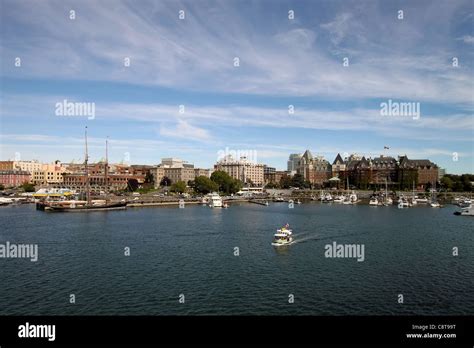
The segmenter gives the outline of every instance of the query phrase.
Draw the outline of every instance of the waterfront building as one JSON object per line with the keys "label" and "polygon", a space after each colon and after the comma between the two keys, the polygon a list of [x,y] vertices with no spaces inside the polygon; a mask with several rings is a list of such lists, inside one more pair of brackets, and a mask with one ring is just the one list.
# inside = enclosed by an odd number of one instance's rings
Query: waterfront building
{"label": "waterfront building", "polygon": [[193,181],[197,176],[203,176],[210,177],[211,173],[210,169],[195,168],[194,165],[177,158],[163,158],[160,164],[152,169],[151,170],[154,177],[155,184],[155,188],[159,188],[160,184],[164,177],[170,179],[171,183],[175,183],[179,181],[184,181],[187,185],[189,181]]}
{"label": "waterfront building", "polygon": [[0,161],[0,171],[14,170],[14,161],[13,161],[7,160],[9,161]]}
{"label": "waterfront building", "polygon": [[380,157],[376,157],[370,160],[370,171],[371,183],[379,185],[385,184],[385,180],[388,183],[393,183],[397,181],[398,169],[398,164],[396,159],[392,157],[380,155]]}
{"label": "waterfront building", "polygon": [[411,160],[406,156],[399,156],[399,167],[401,171],[413,170],[416,171],[418,188],[423,189],[429,184],[432,186],[435,185],[438,180],[439,172],[439,168],[436,164],[432,162],[427,159],[419,159]]}
{"label": "waterfront building", "polygon": [[338,177],[340,173],[341,172],[345,172],[346,170],[346,164],[347,164],[342,158],[340,154],[338,153],[334,161],[333,161],[331,169],[333,177],[335,176]]}
{"label": "waterfront building", "polygon": [[7,188],[10,187],[16,187],[26,183],[30,182],[30,178],[31,176],[29,172],[20,170],[0,170],[0,184]]}
{"label": "waterfront building", "polygon": [[215,170],[219,170],[223,171],[227,173],[232,177],[241,181],[245,184],[248,184],[258,186],[262,186],[264,183],[264,165],[251,162],[248,161],[244,158],[240,158],[240,160],[234,160],[231,156],[227,156],[216,164],[214,167]]}
{"label": "waterfront building", "polygon": [[302,157],[300,158],[299,165],[296,169],[296,173],[303,175],[304,179],[314,185],[322,186],[331,176],[331,166],[329,162],[325,160],[323,156],[313,156],[309,150],[306,150]]}
{"label": "waterfront building", "polygon": [[40,162],[36,160],[28,161],[13,161],[9,160],[7,161],[0,161],[0,170],[9,170],[24,171],[28,172],[30,176],[29,181],[33,181],[33,173],[36,171],[41,171],[43,164]]}
{"label": "waterfront building", "polygon": [[33,171],[32,176],[32,182],[36,185],[52,185],[59,184],[63,183],[63,175],[66,171],[66,168],[62,165],[60,161],[56,161],[50,164],[42,164],[41,169]]}
{"label": "waterfront building", "polygon": [[297,171],[297,170],[300,166],[300,162],[302,155],[303,154],[290,154],[289,159],[287,162],[287,171],[291,174],[289,175],[294,175]]}
{"label": "waterfront building", "polygon": [[267,166],[268,165],[264,165],[264,182],[265,184],[270,183],[274,183],[276,182],[275,178],[276,172],[276,168]]}

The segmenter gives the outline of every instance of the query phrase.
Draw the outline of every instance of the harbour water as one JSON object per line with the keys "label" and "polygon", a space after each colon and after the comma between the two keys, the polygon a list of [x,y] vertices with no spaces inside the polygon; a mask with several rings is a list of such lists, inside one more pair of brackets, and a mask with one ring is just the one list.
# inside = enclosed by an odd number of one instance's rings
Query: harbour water
{"label": "harbour water", "polygon": [[[145,208],[130,208],[125,211],[78,213],[49,213],[36,211],[33,205],[0,207],[0,242],[38,244],[38,262],[25,259],[0,259],[0,315],[401,315],[406,314],[437,315],[474,314],[474,218],[453,216],[457,207],[448,205],[444,208],[417,207],[406,209],[360,205],[328,205],[312,202],[289,209],[286,203],[271,203],[268,207],[252,204],[233,205],[228,209],[214,209],[204,206]],[[334,243],[364,244],[365,260],[360,262],[353,258],[325,258],[325,245]],[[275,248],[270,245],[276,229],[287,223],[294,229],[295,243],[289,246]],[[459,248],[459,256],[453,256],[453,247]],[[75,294],[75,304],[70,303],[70,294]],[[126,247],[130,248],[130,256],[124,256]],[[399,293],[403,295],[403,303],[398,303]],[[184,294],[184,303],[179,302],[180,294]],[[290,294],[294,296],[294,303],[289,302]]]}

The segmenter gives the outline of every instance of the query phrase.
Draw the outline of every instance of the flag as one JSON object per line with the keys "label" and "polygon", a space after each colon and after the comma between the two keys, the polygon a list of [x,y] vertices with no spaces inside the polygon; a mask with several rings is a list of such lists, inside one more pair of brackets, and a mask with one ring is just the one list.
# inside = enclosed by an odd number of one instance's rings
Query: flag
{"label": "flag", "polygon": [[384,150],[386,149],[390,149],[389,148],[388,146],[384,146]]}

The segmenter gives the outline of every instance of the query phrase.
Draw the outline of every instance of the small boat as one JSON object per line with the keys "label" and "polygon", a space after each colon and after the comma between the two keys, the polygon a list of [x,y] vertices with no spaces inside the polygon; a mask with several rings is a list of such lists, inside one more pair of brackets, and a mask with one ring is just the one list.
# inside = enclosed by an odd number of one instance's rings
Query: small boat
{"label": "small boat", "polygon": [[439,208],[442,206],[437,202],[433,202],[429,204],[431,205],[430,206],[434,208]]}
{"label": "small boat", "polygon": [[298,204],[302,204],[302,203],[299,199],[294,203]]}
{"label": "small boat", "polygon": [[406,208],[410,207],[410,205],[408,201],[404,196],[400,196],[398,202],[398,208]]}
{"label": "small boat", "polygon": [[377,206],[379,203],[377,197],[371,197],[369,201],[369,205],[373,206]]}
{"label": "small boat", "polygon": [[470,207],[465,207],[460,210],[462,211],[458,211],[454,212],[454,215],[469,216],[474,216],[474,206],[472,205],[468,206]]}
{"label": "small boat", "polygon": [[209,207],[214,208],[221,208],[223,207],[223,203],[222,199],[219,195],[219,194],[215,192],[209,195]]}
{"label": "small boat", "polygon": [[277,233],[274,234],[274,236],[272,244],[274,246],[279,246],[288,245],[292,243],[293,242],[292,231],[289,227],[289,224],[286,224],[285,226],[280,229],[277,230]]}
{"label": "small boat", "polygon": [[345,199],[345,197],[341,195],[340,196],[336,196],[333,201],[335,203],[343,203]]}
{"label": "small boat", "polygon": [[429,203],[428,199],[426,198],[422,198],[416,197],[418,198],[415,198],[416,203],[421,204],[425,204]]}
{"label": "small boat", "polygon": [[355,192],[353,190],[349,197],[350,202],[353,204],[357,203],[359,201],[357,196]]}

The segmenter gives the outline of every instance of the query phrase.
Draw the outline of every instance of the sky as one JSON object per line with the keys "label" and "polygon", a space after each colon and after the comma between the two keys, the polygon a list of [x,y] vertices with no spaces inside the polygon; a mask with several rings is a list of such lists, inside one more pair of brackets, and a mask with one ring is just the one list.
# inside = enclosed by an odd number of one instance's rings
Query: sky
{"label": "sky", "polygon": [[[290,1],[275,0],[177,1],[120,1],[116,0],[74,1],[1,0],[1,78],[0,159],[80,162],[84,160],[84,130],[87,125],[90,161],[105,158],[105,138],[109,138],[109,161],[136,164],[159,164],[162,157],[177,157],[203,168],[211,168],[224,150],[253,154],[257,162],[285,170],[289,153],[302,153],[308,149],[332,162],[337,154],[357,153],[365,156],[404,155],[414,159],[430,159],[449,173],[474,173],[474,58],[474,2],[460,0],[352,1],[348,0]],[[56,105],[65,102],[94,104],[94,116],[58,114]],[[420,114],[382,114],[381,103],[413,103],[419,106]]]}

